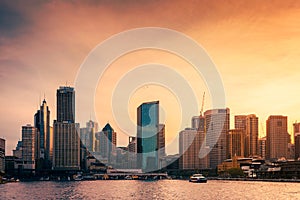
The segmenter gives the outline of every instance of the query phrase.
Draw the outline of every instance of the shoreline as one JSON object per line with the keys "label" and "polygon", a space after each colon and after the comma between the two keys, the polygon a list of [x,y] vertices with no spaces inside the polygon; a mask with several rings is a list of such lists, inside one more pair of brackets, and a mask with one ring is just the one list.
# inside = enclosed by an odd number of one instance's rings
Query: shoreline
{"label": "shoreline", "polygon": [[269,179],[253,178],[224,178],[212,177],[208,177],[207,180],[214,180],[231,181],[248,181],[252,182],[250,181],[263,182],[287,182],[296,183],[300,183],[300,179]]}

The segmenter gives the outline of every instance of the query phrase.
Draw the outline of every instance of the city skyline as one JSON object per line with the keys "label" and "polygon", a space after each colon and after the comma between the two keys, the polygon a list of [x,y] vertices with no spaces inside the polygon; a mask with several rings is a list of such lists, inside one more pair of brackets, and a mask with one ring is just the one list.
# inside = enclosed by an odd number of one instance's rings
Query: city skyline
{"label": "city skyline", "polygon": [[[39,107],[41,102],[40,98],[45,93],[48,105],[51,112],[51,125],[56,118],[54,114],[56,109],[54,92],[58,85],[62,85],[66,81],[72,86],[78,70],[85,57],[96,45],[114,34],[133,28],[149,26],[158,26],[177,30],[191,37],[204,47],[215,63],[223,80],[227,101],[227,105],[231,110],[231,123],[234,115],[249,114],[256,114],[259,118],[259,135],[266,134],[266,128],[265,123],[268,116],[278,114],[288,116],[288,131],[291,135],[293,123],[300,117],[296,110],[300,107],[300,102],[297,98],[297,82],[300,78],[299,63],[299,50],[296,46],[300,43],[299,32],[299,11],[300,3],[291,1],[262,2],[258,1],[233,3],[227,3],[225,7],[217,2],[205,2],[211,6],[194,5],[183,1],[175,1],[171,4],[166,2],[129,3],[127,4],[107,2],[103,4],[56,2],[51,2],[26,5],[3,1],[0,6],[2,18],[9,21],[0,22],[0,35],[1,69],[0,73],[1,81],[1,120],[0,136],[6,139],[6,152],[10,153],[21,136],[21,126],[29,123],[34,124],[32,115]],[[97,91],[96,100],[103,93],[108,94],[103,104],[109,103],[110,92],[120,76],[139,65],[150,62],[160,62],[168,64],[173,67],[188,80],[196,91],[198,101],[201,102],[202,94],[206,89],[202,80],[194,76],[193,71],[188,69],[189,65],[173,55],[162,52],[156,52],[149,50],[129,54],[116,61],[110,68],[100,84],[107,82],[109,86],[99,87]],[[134,94],[129,106],[131,111],[132,121],[135,121],[135,108],[142,102],[152,99],[160,99],[160,96],[154,96],[151,91],[158,90],[161,96],[171,95],[157,86],[150,86],[144,91],[139,90]],[[179,132],[181,128],[171,128],[178,120],[177,118],[166,122],[166,143],[170,142]],[[160,101],[169,117],[170,107],[178,106],[172,97],[162,97]],[[109,121],[119,134],[123,133],[113,121],[111,110],[104,110],[105,115],[98,117],[103,121]],[[186,127],[190,126],[191,117],[199,114],[200,104],[183,123]],[[210,98],[208,94],[205,103],[205,110],[210,109]],[[76,10],[82,17],[77,17],[72,13]],[[96,108],[96,112],[102,109],[100,103]],[[190,10],[193,14],[188,14],[185,10]],[[127,137],[121,144],[127,143]],[[81,124],[89,119],[84,119]],[[125,66],[121,70],[119,66]],[[105,124],[99,124],[101,128]],[[175,107],[174,112],[178,113]],[[175,10],[177,15],[173,15]]]}

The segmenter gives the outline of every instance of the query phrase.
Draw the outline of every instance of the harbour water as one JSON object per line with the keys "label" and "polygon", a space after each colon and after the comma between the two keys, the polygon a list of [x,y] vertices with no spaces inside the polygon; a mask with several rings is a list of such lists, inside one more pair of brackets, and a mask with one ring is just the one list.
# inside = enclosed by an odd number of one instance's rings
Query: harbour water
{"label": "harbour water", "polygon": [[190,183],[185,180],[169,180],[149,181],[127,180],[98,180],[94,181],[70,181],[63,182],[45,181],[9,183],[0,185],[0,200],[20,199],[24,200],[31,199],[118,199],[181,199],[249,199],[253,200],[258,199],[269,199],[273,200],[278,199],[300,199],[300,183],[257,182],[253,181],[232,181],[210,180],[206,183]]}

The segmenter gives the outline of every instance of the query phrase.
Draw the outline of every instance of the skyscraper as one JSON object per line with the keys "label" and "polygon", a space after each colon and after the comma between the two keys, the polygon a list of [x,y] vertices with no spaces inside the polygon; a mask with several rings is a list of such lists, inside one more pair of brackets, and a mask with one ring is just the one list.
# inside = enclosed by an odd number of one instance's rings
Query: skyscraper
{"label": "skyscraper", "polygon": [[22,154],[23,166],[24,170],[26,170],[32,172],[35,170],[36,149],[36,145],[37,129],[29,124],[25,125],[27,126],[22,126]]}
{"label": "skyscraper", "polygon": [[206,140],[206,144],[209,148],[210,152],[209,154],[210,164],[210,168],[215,168],[220,164],[226,159],[226,144],[227,146],[226,136],[229,129],[230,121],[230,111],[227,107],[227,109],[217,109],[209,110],[204,113],[205,120]]}
{"label": "skyscraper", "polygon": [[57,120],[54,121],[54,127],[53,125],[54,133],[54,139],[53,166],[55,170],[76,170],[80,169],[80,139],[78,133],[79,129],[79,125],[75,124],[75,93],[74,88],[65,86],[67,87],[60,87],[57,91]]}
{"label": "skyscraper", "polygon": [[70,123],[75,123],[75,93],[74,88],[66,86],[61,86],[57,91],[57,122],[62,122],[66,121]]}
{"label": "skyscraper", "polygon": [[[180,153],[179,165],[180,169],[204,169],[209,167],[209,163],[208,156],[201,158],[199,156],[201,145],[205,142],[204,137],[205,139],[203,132],[196,129],[190,128],[185,128],[187,129],[183,130],[179,133],[179,155]],[[205,147],[204,150],[206,150]]]}
{"label": "skyscraper", "polygon": [[100,132],[100,153],[101,157],[107,159],[107,160],[109,163],[110,164],[114,164],[114,157],[116,153],[116,147],[117,135],[116,133],[109,123],[107,123],[102,130],[102,132]]}
{"label": "skyscraper", "polygon": [[199,145],[196,144],[197,130],[192,128],[185,128],[187,129],[181,131],[179,134],[179,153],[181,157],[180,157],[179,161],[179,165],[180,169],[198,169],[198,166],[196,166],[196,160],[199,160],[198,154],[200,149]]}
{"label": "skyscraper", "polygon": [[98,132],[98,123],[94,122],[91,120],[90,120],[86,123],[86,127],[82,128],[80,128],[80,138],[83,144],[87,149],[90,152],[95,152],[97,148],[96,145],[97,145],[96,138],[96,132]]}
{"label": "skyscraper", "polygon": [[50,112],[46,102],[44,98],[41,107],[40,105],[40,110],[38,110],[34,117],[34,125],[37,129],[37,148],[36,150],[38,163],[42,166],[39,167],[46,168],[51,168],[50,149],[51,149],[50,145],[50,141],[52,136],[50,130]]}
{"label": "skyscraper", "polygon": [[0,178],[2,173],[3,175],[5,171],[5,140],[1,138],[0,139]]}
{"label": "skyscraper", "polygon": [[158,157],[158,141],[159,133],[158,135],[159,129],[159,101],[154,101],[152,102],[147,102],[140,105],[137,109],[137,143],[138,163],[138,167],[145,171],[153,171],[158,169],[159,160]]}
{"label": "skyscraper", "polygon": [[288,149],[289,135],[287,129],[287,116],[283,116],[278,115],[274,116],[269,116],[269,117],[267,121],[267,138],[266,143],[267,141],[266,150],[266,159],[278,159],[282,157],[288,158],[287,157]]}
{"label": "skyscraper", "polygon": [[294,136],[295,152],[295,158],[297,161],[300,157],[300,123],[295,123],[293,124]]}
{"label": "skyscraper", "polygon": [[253,156],[257,155],[258,141],[258,117],[255,116],[257,115],[252,114],[250,115],[239,115],[235,116],[235,129],[239,129],[244,131],[245,136],[245,140],[244,151],[246,157]]}
{"label": "skyscraper", "polygon": [[160,159],[165,156],[166,156],[165,149],[165,124],[159,124],[158,140],[158,144],[159,158]]}
{"label": "skyscraper", "polygon": [[234,156],[243,157],[244,157],[244,151],[245,139],[245,135],[244,130],[240,129],[231,129],[233,130],[229,130],[227,137],[228,150],[227,153],[227,158],[233,158]]}

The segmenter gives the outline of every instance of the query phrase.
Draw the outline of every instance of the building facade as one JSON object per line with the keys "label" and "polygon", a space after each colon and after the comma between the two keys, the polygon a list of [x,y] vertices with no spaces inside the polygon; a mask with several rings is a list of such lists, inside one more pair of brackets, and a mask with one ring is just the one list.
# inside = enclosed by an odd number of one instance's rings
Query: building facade
{"label": "building facade", "polygon": [[295,147],[294,145],[295,151],[295,160],[298,160],[300,157],[300,123],[294,123],[293,126],[294,137],[294,141]]}
{"label": "building facade", "polygon": [[258,155],[257,151],[258,147],[258,117],[255,116],[257,115],[251,114],[249,115],[239,115],[235,116],[235,129],[239,129],[244,131],[245,137],[244,151],[244,155],[245,157],[249,157]]}
{"label": "building facade", "polygon": [[[204,156],[202,157],[200,153],[201,147],[205,141],[205,135],[203,131],[200,131],[196,129],[190,128],[186,128],[186,129],[180,132],[179,135],[179,156],[180,154],[179,163],[179,168],[182,169],[192,169],[190,170],[199,169],[205,169],[209,167],[209,158],[207,154],[209,152],[202,152]],[[204,143],[204,148],[201,150],[207,151],[207,150]]]}
{"label": "building facade", "polygon": [[38,168],[43,168],[50,169],[52,164],[50,156],[50,152],[52,148],[50,145],[50,141],[53,136],[50,131],[50,112],[45,99],[44,99],[40,108],[34,116],[34,126],[36,127],[37,131],[36,152],[37,156]]}
{"label": "building facade", "polygon": [[266,159],[270,160],[273,159],[278,159],[283,158],[281,157],[287,158],[288,154],[288,149],[289,137],[290,137],[287,130],[287,116],[275,115],[273,116],[269,116],[269,117],[266,123],[267,123],[267,130],[266,143],[267,141],[266,148]]}
{"label": "building facade", "polygon": [[159,150],[158,154],[160,160],[161,159],[166,156],[165,147],[165,124],[159,124],[158,140],[158,152]]}
{"label": "building facade", "polygon": [[82,128],[80,128],[80,138],[83,144],[87,149],[90,152],[94,152],[98,150],[99,151],[100,144],[97,142],[96,138],[96,134],[98,131],[98,123],[94,122],[91,120],[86,123],[86,127]]}
{"label": "building facade", "polygon": [[107,160],[108,164],[115,164],[116,148],[117,134],[108,122],[104,127],[100,133],[100,150],[101,160],[102,160],[106,163],[104,160]]}
{"label": "building facade", "polygon": [[5,139],[0,138],[0,176],[5,173]]}
{"label": "building facade", "polygon": [[257,152],[259,156],[263,159],[266,159],[266,137],[261,137],[263,138],[259,138],[258,141],[258,150]]}
{"label": "building facade", "polygon": [[80,148],[79,125],[75,123],[75,93],[74,88],[65,86],[67,87],[60,87],[57,91],[57,120],[54,121],[53,130],[54,139],[53,144],[54,142],[53,155],[53,170],[80,170]]}
{"label": "building facade", "polygon": [[140,105],[137,109],[137,148],[138,168],[139,168],[146,172],[157,170],[159,167],[158,144],[159,134],[159,101],[154,101],[152,102],[147,102]]}
{"label": "building facade", "polygon": [[244,130],[240,129],[231,129],[233,130],[229,130],[227,137],[227,149],[228,147],[227,154],[227,158],[233,159],[231,158],[235,157],[244,157],[245,153],[244,154],[245,147],[244,149],[245,141],[245,134]]}
{"label": "building facade", "polygon": [[35,161],[37,156],[36,153],[36,145],[37,129],[29,124],[25,125],[27,126],[22,126],[22,153],[23,169],[29,171],[34,172],[35,170]]}
{"label": "building facade", "polygon": [[208,147],[210,164],[210,168],[217,168],[218,164],[221,164],[226,158],[226,149],[227,143],[226,136],[229,130],[230,122],[230,111],[227,107],[227,109],[217,109],[209,110],[204,113],[205,121],[206,140],[206,144]]}

